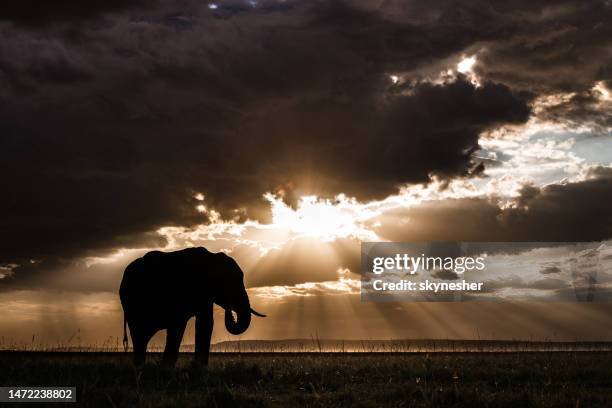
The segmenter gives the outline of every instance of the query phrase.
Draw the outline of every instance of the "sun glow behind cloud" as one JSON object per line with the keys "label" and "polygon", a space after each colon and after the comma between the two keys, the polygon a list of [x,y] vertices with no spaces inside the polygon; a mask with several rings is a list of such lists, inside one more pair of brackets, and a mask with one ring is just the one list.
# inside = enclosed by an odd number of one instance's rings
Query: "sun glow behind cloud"
{"label": "sun glow behind cloud", "polygon": [[610,101],[612,98],[610,90],[606,87],[603,81],[598,81],[593,88],[593,90],[600,94],[600,100],[605,101]]}
{"label": "sun glow behind cloud", "polygon": [[[240,221],[223,219],[219,214],[208,206],[206,211],[215,215],[205,223],[192,227],[162,227],[156,232],[166,239],[167,244],[164,249],[172,250],[205,242],[222,242],[247,245],[259,248],[262,256],[271,249],[278,248],[290,241],[302,238],[316,239],[322,242],[332,242],[339,239],[353,239],[363,241],[379,241],[383,239],[375,233],[375,219],[385,212],[395,209],[417,206],[430,201],[486,196],[492,192],[480,186],[470,179],[443,180],[433,176],[429,183],[411,184],[398,187],[398,193],[381,200],[361,201],[343,194],[328,198],[309,195],[300,197],[294,209],[284,202],[281,196],[267,192],[263,197],[269,204],[272,217],[271,223],[265,224],[252,220]],[[220,249],[231,252],[231,245]]]}
{"label": "sun glow behind cloud", "polygon": [[457,71],[464,74],[471,72],[473,67],[476,62],[476,58],[475,56],[471,56],[463,59],[457,65]]}
{"label": "sun glow behind cloud", "polygon": [[472,55],[473,56],[463,58],[457,65],[457,71],[465,76],[469,79],[471,83],[477,87],[481,86],[481,83],[478,77],[473,70],[473,68],[477,61],[476,56]]}
{"label": "sun glow behind cloud", "polygon": [[377,235],[372,231],[367,229],[363,223],[377,213],[368,209],[354,199],[341,195],[337,196],[334,200],[319,198],[313,195],[301,197],[296,209],[291,208],[276,196],[268,193],[263,196],[271,204],[272,224],[279,228],[285,228],[289,230],[295,235],[302,236],[317,237],[324,241],[329,241],[339,238],[355,237],[364,240],[378,240]]}

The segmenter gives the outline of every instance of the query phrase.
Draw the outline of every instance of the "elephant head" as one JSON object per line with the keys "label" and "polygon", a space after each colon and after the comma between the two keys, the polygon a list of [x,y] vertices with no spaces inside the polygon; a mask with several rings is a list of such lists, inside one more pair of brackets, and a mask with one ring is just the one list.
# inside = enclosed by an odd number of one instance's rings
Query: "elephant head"
{"label": "elephant head", "polygon": [[261,317],[265,317],[265,315],[259,313],[251,308],[249,299],[244,284],[244,274],[236,262],[230,257],[223,254],[219,254],[223,259],[222,265],[219,272],[221,272],[221,290],[214,302],[225,309],[225,325],[228,332],[234,335],[238,335],[244,333],[249,327],[251,320],[251,314]]}

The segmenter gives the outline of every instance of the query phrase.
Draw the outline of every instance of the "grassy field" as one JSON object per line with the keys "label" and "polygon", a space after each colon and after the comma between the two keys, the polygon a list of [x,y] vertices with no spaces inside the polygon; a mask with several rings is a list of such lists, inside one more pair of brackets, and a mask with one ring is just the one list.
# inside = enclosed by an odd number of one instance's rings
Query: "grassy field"
{"label": "grassy field", "polygon": [[[318,407],[383,407],[601,407],[612,406],[612,352],[476,353],[419,353],[405,354],[379,353],[375,354],[357,353],[273,353],[213,354],[208,369],[192,364],[190,354],[183,354],[176,369],[167,369],[155,364],[160,355],[152,355],[148,364],[139,371],[132,367],[129,356],[122,353],[63,353],[1,352],[0,357],[0,386],[77,386],[78,406],[89,407]],[[75,406],[63,403],[56,406]]]}

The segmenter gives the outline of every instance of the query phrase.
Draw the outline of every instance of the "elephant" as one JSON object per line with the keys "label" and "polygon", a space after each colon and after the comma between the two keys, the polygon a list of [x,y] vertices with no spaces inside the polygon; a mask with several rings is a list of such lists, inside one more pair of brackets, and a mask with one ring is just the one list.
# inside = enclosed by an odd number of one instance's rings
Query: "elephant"
{"label": "elephant", "polygon": [[197,247],[171,252],[152,251],[131,262],[125,269],[119,290],[119,294],[124,313],[124,346],[127,351],[127,325],[132,339],[134,362],[137,366],[144,364],[147,345],[153,335],[159,330],[167,329],[167,336],[163,359],[167,363],[173,366],[176,362],[181,342],[188,320],[195,316],[195,359],[205,365],[208,361],[213,323],[213,303],[225,309],[225,326],[229,333],[236,335],[244,333],[249,327],[252,315],[266,317],[251,308],[249,298],[243,282],[243,273],[236,261],[224,253],[213,253],[202,247]]}

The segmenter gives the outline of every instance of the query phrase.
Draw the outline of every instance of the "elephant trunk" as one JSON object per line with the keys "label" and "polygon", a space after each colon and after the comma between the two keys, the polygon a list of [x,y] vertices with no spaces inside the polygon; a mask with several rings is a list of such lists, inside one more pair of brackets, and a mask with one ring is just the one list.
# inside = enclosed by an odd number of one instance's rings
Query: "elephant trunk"
{"label": "elephant trunk", "polygon": [[237,319],[235,320],[231,310],[229,308],[225,310],[225,325],[227,330],[230,334],[237,335],[244,333],[248,328],[250,324],[251,320],[251,311],[248,306],[245,308],[241,308],[236,311]]}

